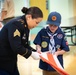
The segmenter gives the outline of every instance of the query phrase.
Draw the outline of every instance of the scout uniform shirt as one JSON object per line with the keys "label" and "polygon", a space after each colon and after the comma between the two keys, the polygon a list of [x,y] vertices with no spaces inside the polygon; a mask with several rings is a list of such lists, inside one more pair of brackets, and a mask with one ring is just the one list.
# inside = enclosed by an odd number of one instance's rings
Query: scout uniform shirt
{"label": "scout uniform shirt", "polygon": [[21,16],[23,17],[20,17],[16,19],[14,19],[9,22],[4,26],[0,32],[0,69],[2,69],[11,73],[13,73],[15,68],[17,67],[17,54],[19,54],[26,58],[28,58],[31,54],[33,49],[34,52],[34,49],[29,46],[28,43],[29,31],[26,21],[25,16]]}
{"label": "scout uniform shirt", "polygon": [[[41,50],[42,52],[49,51],[49,47],[50,39],[51,39],[47,33],[48,32],[50,31],[51,32],[48,27],[47,25],[47,27],[40,30],[35,39],[34,42],[35,45],[40,45],[41,46]],[[54,44],[55,48],[56,52],[57,50],[58,45],[60,47],[58,48],[65,50],[65,51],[69,51],[69,49],[66,39],[65,41],[65,36],[61,29],[59,27],[58,30],[54,33],[58,33],[56,34],[58,35],[54,36],[55,46]],[[39,67],[44,70],[53,71],[54,71],[54,70],[50,65],[46,63],[41,60],[40,59],[40,63]],[[58,58],[59,61],[62,66],[63,66],[63,57],[62,56],[64,55],[59,55]]]}

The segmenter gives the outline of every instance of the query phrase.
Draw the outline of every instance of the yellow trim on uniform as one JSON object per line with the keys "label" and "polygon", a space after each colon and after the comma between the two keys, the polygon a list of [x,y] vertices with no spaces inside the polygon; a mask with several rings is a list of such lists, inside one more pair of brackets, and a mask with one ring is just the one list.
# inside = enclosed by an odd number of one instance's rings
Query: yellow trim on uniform
{"label": "yellow trim on uniform", "polygon": [[23,55],[23,56],[27,54],[28,50],[26,48],[26,51]]}

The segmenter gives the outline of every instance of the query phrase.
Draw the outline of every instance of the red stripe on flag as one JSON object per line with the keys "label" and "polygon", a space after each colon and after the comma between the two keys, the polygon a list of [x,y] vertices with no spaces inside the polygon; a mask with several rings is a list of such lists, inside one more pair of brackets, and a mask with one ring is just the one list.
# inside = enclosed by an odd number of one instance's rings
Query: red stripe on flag
{"label": "red stripe on flag", "polygon": [[47,54],[48,60],[52,62],[53,62],[53,63],[56,67],[57,65],[54,59],[52,54]]}

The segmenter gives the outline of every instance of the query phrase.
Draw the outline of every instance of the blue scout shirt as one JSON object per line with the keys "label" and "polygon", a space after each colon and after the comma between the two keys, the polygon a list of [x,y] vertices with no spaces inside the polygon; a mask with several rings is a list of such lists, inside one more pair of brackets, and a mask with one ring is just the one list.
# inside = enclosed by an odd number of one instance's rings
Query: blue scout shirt
{"label": "blue scout shirt", "polygon": [[[40,30],[35,39],[34,42],[35,45],[40,45],[41,46],[41,50],[42,52],[49,51],[49,46],[50,38],[47,33],[47,29],[44,28]],[[57,28],[59,29],[54,33],[58,33],[57,34],[54,38],[55,42],[55,47],[57,51],[57,46],[60,46],[60,49],[62,49],[66,51],[69,51],[69,46],[68,48],[67,41],[65,39],[65,35],[62,31],[61,28]],[[50,65],[46,63],[41,60],[40,59],[40,63],[39,67],[44,70],[53,71],[55,70],[50,66]],[[63,55],[59,55],[58,57],[58,61],[59,60],[61,65],[63,66]]]}

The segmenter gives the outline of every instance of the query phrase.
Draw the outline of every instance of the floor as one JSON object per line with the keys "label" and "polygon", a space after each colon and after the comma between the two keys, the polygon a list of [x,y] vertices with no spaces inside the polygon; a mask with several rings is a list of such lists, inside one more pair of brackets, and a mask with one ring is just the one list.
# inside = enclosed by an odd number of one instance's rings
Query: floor
{"label": "floor", "polygon": [[[30,57],[31,58],[26,59],[23,57],[19,55],[18,56],[18,66],[20,74],[21,75],[42,75],[42,73],[40,69],[38,67],[39,60],[34,60]],[[70,52],[69,52],[64,55],[64,64],[66,72],[67,72],[71,75],[76,75],[76,47],[75,46],[71,46],[73,47],[70,47]]]}

